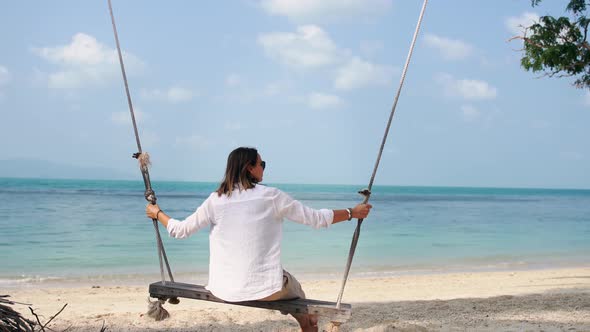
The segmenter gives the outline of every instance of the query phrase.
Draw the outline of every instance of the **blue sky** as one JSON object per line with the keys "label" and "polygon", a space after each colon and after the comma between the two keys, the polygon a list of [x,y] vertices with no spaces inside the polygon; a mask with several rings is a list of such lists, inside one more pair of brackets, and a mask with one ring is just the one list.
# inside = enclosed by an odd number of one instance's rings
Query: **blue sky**
{"label": "blue sky", "polygon": [[[423,1],[377,0],[312,0],[160,1],[112,0],[144,151],[151,153],[153,180],[219,181],[222,176],[228,152],[241,145],[257,147],[268,164],[264,182],[277,183],[366,184],[369,179]],[[590,188],[590,94],[571,85],[572,80],[540,78],[519,68],[521,42],[508,40],[519,33],[519,26],[545,14],[562,15],[566,2],[547,1],[533,9],[524,1],[430,1],[428,7],[375,184]],[[23,1],[3,3],[0,13],[0,111],[2,119],[0,159],[36,159],[69,165],[110,168],[141,178],[131,155],[136,149],[106,1]]]}

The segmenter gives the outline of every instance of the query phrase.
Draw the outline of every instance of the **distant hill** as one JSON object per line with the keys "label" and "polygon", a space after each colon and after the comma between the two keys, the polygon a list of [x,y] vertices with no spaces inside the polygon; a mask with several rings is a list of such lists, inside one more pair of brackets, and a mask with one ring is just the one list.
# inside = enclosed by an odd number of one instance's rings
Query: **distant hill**
{"label": "distant hill", "polygon": [[100,180],[107,179],[119,180],[128,179],[134,179],[138,177],[115,169],[96,167],[84,167],[57,163],[43,160],[23,159],[12,159],[10,160],[0,160],[0,177],[35,178],[48,178],[71,179],[96,179]]}

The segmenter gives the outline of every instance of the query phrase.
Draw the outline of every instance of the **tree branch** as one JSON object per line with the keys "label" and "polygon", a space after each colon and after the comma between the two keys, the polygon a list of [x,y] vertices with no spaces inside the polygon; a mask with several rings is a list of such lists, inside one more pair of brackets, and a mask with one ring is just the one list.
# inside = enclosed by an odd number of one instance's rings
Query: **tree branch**
{"label": "tree branch", "polygon": [[44,328],[56,317],[63,311],[68,304],[66,303],[56,314],[52,316],[49,320],[42,328]]}
{"label": "tree branch", "polygon": [[45,330],[38,316],[34,311],[32,307],[29,306],[29,308],[31,312],[35,317],[39,326],[41,327],[41,330],[45,332]]}

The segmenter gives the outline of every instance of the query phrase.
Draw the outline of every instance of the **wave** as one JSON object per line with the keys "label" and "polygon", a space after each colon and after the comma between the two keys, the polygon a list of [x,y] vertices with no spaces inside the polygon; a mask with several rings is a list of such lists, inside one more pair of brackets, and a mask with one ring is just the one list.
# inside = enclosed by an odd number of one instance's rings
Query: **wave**
{"label": "wave", "polygon": [[[153,282],[160,281],[161,277],[159,273],[120,273],[116,274],[100,274],[52,276],[50,275],[25,275],[0,277],[0,288],[42,287],[70,287],[96,285],[106,286],[121,285],[131,286],[133,285],[138,286],[147,285]],[[175,280],[191,283],[205,284],[207,280],[207,273],[201,272],[178,272],[174,274]]]}
{"label": "wave", "polygon": [[49,282],[58,282],[65,279],[61,277],[44,276],[36,275],[21,275],[23,276],[5,277],[0,279],[0,287],[4,287],[17,286],[25,284],[37,284]]}

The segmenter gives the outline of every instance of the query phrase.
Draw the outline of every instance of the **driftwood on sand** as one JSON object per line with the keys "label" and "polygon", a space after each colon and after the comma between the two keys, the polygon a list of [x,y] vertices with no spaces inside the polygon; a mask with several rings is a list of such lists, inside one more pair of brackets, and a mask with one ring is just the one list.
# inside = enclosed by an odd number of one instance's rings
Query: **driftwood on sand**
{"label": "driftwood on sand", "polygon": [[10,306],[15,304],[16,302],[7,299],[10,295],[0,295],[0,332],[17,331],[34,331],[36,323],[28,319],[24,318],[21,314],[10,307]]}
{"label": "driftwood on sand", "polygon": [[[33,308],[28,304],[8,300],[9,295],[0,295],[0,332],[11,332],[15,331],[22,332],[30,332],[41,331],[45,332],[52,320],[60,314],[64,310],[67,305],[66,304],[44,324],[40,322],[39,316],[35,313]],[[36,322],[22,316],[21,314],[10,307],[15,304],[28,305],[32,315],[36,318]],[[104,327],[100,331],[106,331]]]}

